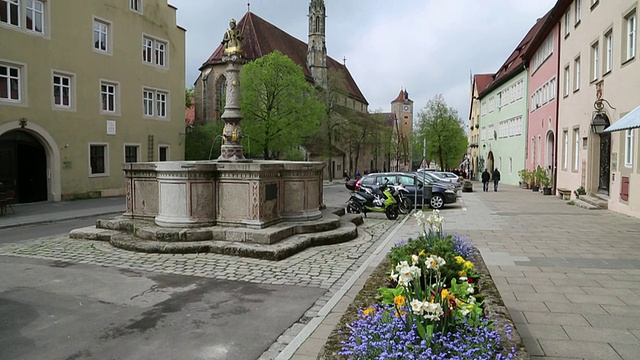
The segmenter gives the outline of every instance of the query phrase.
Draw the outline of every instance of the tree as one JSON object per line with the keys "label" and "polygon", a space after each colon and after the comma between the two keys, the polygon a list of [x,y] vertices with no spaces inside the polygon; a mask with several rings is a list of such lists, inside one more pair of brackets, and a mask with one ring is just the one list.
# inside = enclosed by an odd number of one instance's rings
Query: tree
{"label": "tree", "polygon": [[204,125],[197,125],[192,129],[194,130],[186,133],[185,140],[185,160],[202,160],[217,159],[220,155],[221,141],[220,136],[216,136],[216,134],[221,134],[224,125],[224,121],[217,121],[214,123],[208,123]]}
{"label": "tree", "polygon": [[193,99],[195,95],[195,87],[193,86],[189,87],[191,88],[186,88],[185,91],[185,108],[191,108],[193,104]]}
{"label": "tree", "polygon": [[240,82],[241,108],[244,118],[241,124],[244,133],[250,137],[252,145],[262,150],[264,160],[276,157],[281,153],[290,152],[302,143],[303,139],[317,132],[319,123],[324,114],[324,107],[314,94],[314,90],[305,79],[302,69],[282,53],[275,51],[243,66],[240,75]]}
{"label": "tree", "polygon": [[423,147],[423,140],[426,135],[427,143],[427,153],[433,159],[435,159],[439,166],[444,169],[451,168],[457,168],[462,160],[468,146],[468,141],[463,126],[462,120],[456,110],[446,105],[443,95],[439,94],[429,101],[426,106],[418,113],[417,122],[417,132],[414,137],[414,148],[422,153]]}

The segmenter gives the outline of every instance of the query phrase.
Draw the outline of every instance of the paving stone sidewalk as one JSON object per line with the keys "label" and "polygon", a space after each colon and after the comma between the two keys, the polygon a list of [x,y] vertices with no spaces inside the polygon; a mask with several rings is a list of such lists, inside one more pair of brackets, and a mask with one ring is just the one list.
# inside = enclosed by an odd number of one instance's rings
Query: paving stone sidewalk
{"label": "paving stone sidewalk", "polygon": [[448,231],[469,236],[479,248],[506,305],[533,359],[640,359],[640,241],[640,220],[606,210],[587,210],[571,205],[556,197],[508,186],[501,186],[498,192],[476,192],[464,195],[466,212],[445,214]]}

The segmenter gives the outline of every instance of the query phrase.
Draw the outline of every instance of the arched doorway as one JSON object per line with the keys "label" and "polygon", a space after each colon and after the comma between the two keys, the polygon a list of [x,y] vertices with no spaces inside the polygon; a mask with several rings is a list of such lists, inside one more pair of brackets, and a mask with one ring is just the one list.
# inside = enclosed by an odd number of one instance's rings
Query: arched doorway
{"label": "arched doorway", "polygon": [[47,158],[44,146],[33,136],[27,132],[22,130],[13,130],[0,135],[0,163],[3,164],[0,168],[0,191],[5,192],[9,190],[15,190],[15,203],[24,203],[42,201],[47,201],[48,194],[47,183]]}
{"label": "arched doorway", "polygon": [[554,184],[555,182],[556,171],[554,159],[555,159],[555,137],[553,131],[548,131],[546,137],[545,168],[548,172],[549,178],[551,179],[551,183]]}
{"label": "arched doorway", "polygon": [[487,160],[486,169],[491,173],[493,172],[495,164],[494,160],[494,156],[492,151],[490,151],[487,156]]}

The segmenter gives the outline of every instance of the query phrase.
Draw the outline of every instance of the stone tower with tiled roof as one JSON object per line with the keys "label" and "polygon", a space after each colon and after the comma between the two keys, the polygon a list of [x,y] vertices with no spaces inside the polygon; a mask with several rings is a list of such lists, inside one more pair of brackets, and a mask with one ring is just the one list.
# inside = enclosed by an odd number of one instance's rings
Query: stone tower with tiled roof
{"label": "stone tower with tiled roof", "polygon": [[399,95],[391,103],[392,112],[396,115],[397,122],[396,129],[398,136],[398,144],[399,144],[397,157],[398,161],[398,170],[410,170],[411,166],[411,153],[413,121],[413,106],[414,102],[410,99],[406,89],[401,89]]}
{"label": "stone tower with tiled roof", "polygon": [[324,0],[311,0],[309,7],[309,23],[307,59],[307,64],[315,83],[319,86],[326,88],[328,82],[327,67],[327,52],[325,38],[325,31],[326,9]]}

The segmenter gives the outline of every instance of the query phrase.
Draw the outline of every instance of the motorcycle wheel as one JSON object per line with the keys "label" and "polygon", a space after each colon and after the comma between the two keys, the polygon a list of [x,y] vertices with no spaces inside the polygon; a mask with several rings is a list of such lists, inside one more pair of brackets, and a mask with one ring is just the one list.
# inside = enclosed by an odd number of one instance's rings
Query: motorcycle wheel
{"label": "motorcycle wheel", "polygon": [[399,214],[398,207],[394,205],[393,205],[391,206],[390,206],[385,209],[385,213],[386,217],[390,220],[395,220],[397,219]]}
{"label": "motorcycle wheel", "polygon": [[407,198],[403,198],[398,204],[400,214],[404,214],[408,213],[411,209],[412,208],[412,204],[411,200]]}
{"label": "motorcycle wheel", "polygon": [[356,214],[361,212],[360,208],[357,204],[353,202],[349,202],[347,205],[346,209],[347,213],[352,213]]}

